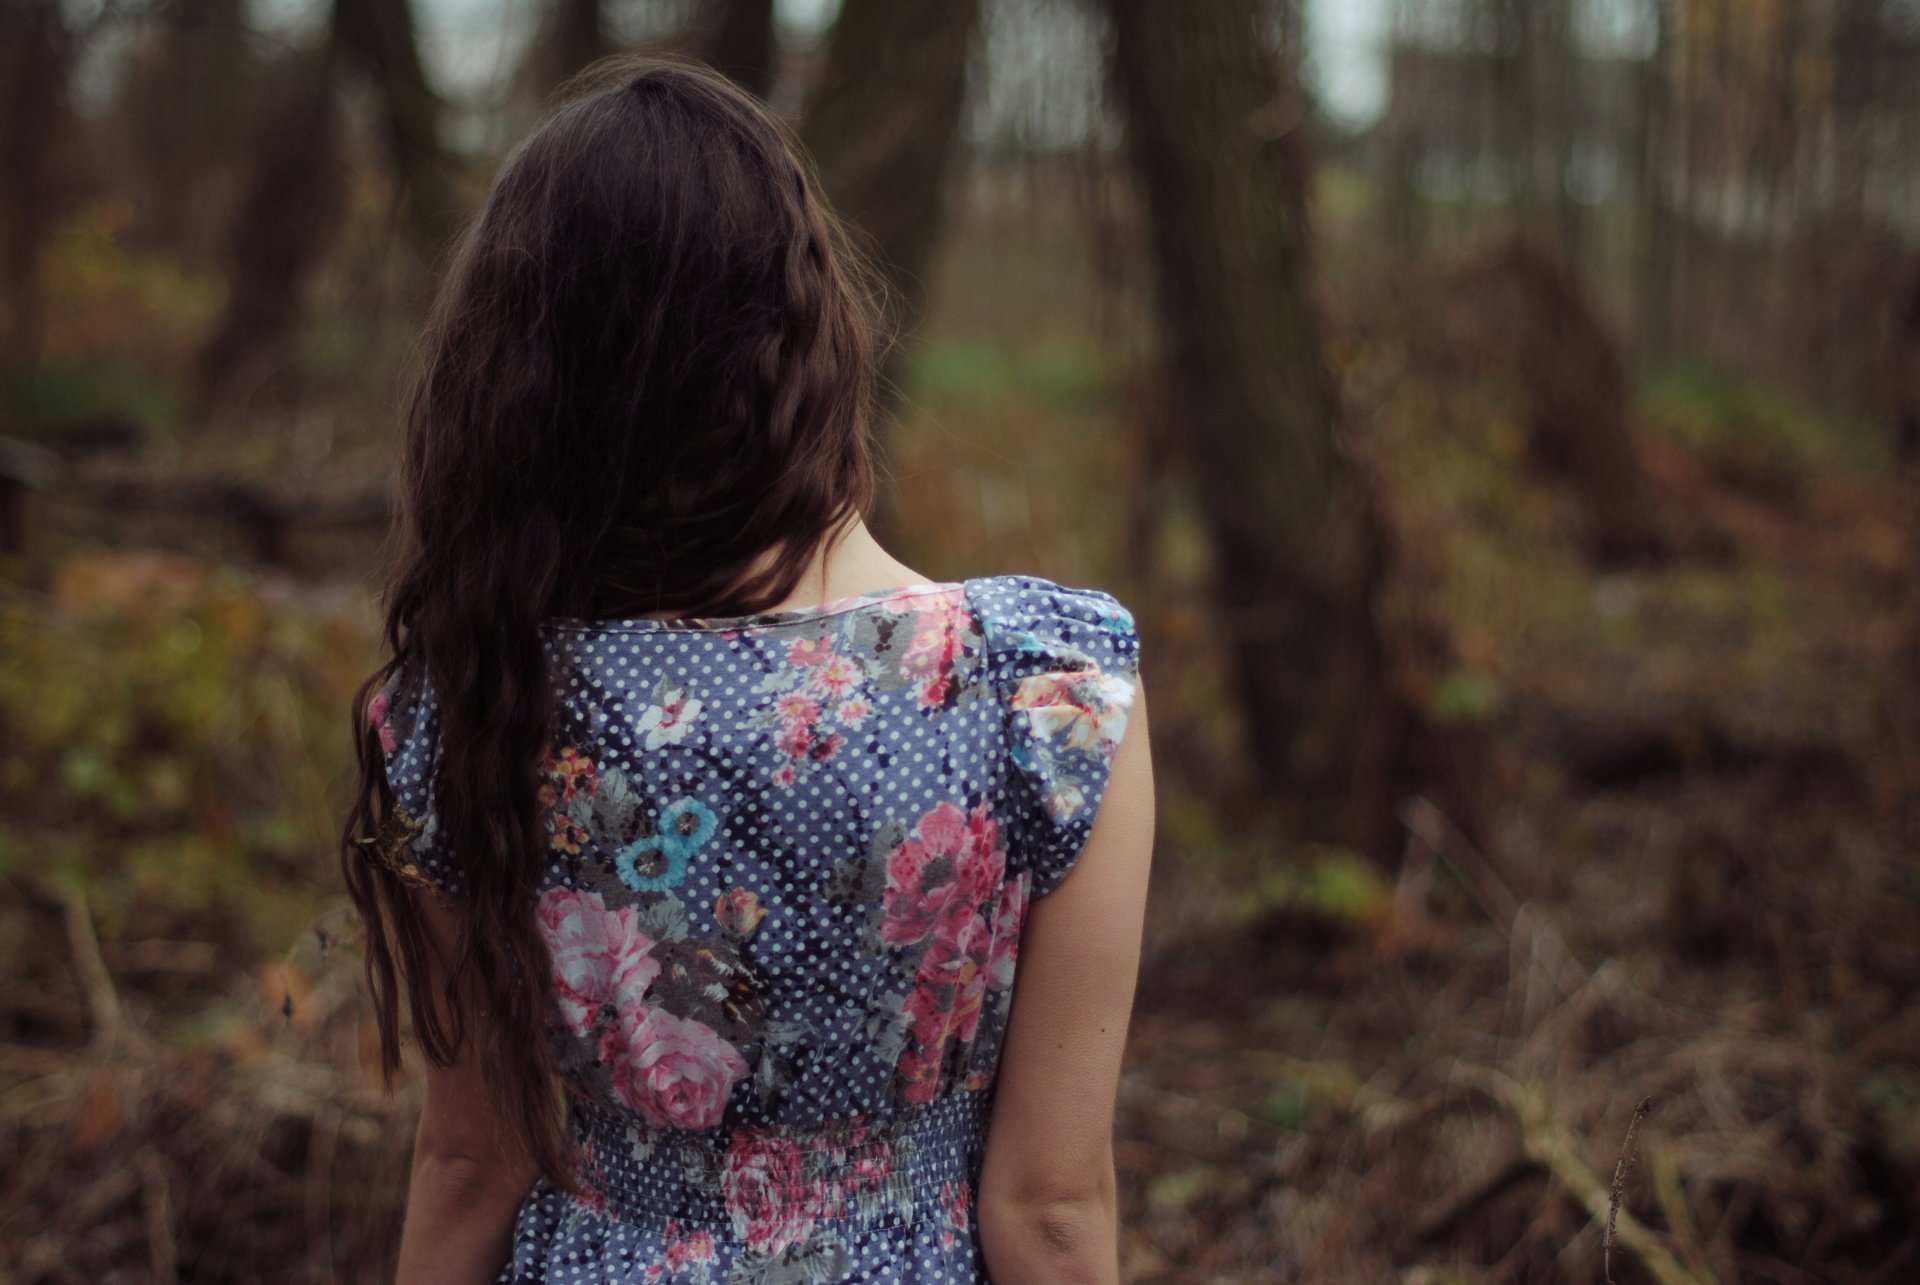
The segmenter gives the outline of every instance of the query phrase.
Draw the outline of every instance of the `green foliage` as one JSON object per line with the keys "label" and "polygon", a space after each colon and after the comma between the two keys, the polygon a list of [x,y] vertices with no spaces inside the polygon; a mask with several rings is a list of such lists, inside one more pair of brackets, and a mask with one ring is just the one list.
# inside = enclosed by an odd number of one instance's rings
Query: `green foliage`
{"label": "green foliage", "polygon": [[1498,715],[1505,703],[1505,692],[1496,678],[1483,670],[1463,666],[1453,670],[1438,684],[1429,701],[1428,714],[1435,722],[1445,724],[1484,723]]}
{"label": "green foliage", "polygon": [[50,595],[0,598],[0,720],[10,731],[0,748],[0,868],[31,881],[80,878],[103,913],[257,924],[254,902],[282,904],[269,918],[299,922],[293,904],[310,908],[330,882],[331,853],[352,765],[346,715],[352,691],[371,664],[370,632],[358,615],[304,605],[234,572],[155,555],[103,554],[68,562]]}
{"label": "green foliage", "polygon": [[974,404],[991,403],[1022,395],[1061,409],[1082,410],[1095,407],[1107,397],[1111,384],[1110,373],[1097,351],[1089,348],[1024,347],[957,339],[925,344],[915,351],[909,379],[918,395],[934,401]]}
{"label": "green foliage", "polygon": [[1334,924],[1352,926],[1373,920],[1386,909],[1392,890],[1370,861],[1355,851],[1337,847],[1315,847],[1285,859],[1271,860],[1261,865],[1252,884],[1239,898],[1238,911],[1242,922],[1253,922],[1281,912],[1295,913]]}
{"label": "green foliage", "polygon": [[130,421],[135,425],[168,428],[179,422],[183,403],[178,391],[169,383],[116,361],[45,364],[30,375],[14,372],[0,372],[0,413],[8,422],[30,428],[58,428],[112,421]]}
{"label": "green foliage", "polygon": [[1652,371],[1642,380],[1641,395],[1649,422],[1705,457],[1729,480],[1766,494],[1796,494],[1810,470],[1833,465],[1870,470],[1887,467],[1890,458],[1888,433],[1871,423],[1822,411],[1797,399],[1781,387],[1698,364],[1677,364]]}

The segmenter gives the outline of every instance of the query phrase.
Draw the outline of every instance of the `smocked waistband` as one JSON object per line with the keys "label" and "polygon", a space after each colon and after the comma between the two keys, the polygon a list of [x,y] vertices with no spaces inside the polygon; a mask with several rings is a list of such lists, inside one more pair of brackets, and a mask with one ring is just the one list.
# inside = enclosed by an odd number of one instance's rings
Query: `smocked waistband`
{"label": "smocked waistband", "polygon": [[846,1221],[872,1226],[962,1219],[983,1156],[992,1090],[961,1093],[881,1117],[859,1117],[815,1123],[744,1126],[702,1134],[659,1132],[625,1114],[576,1100],[573,1133],[581,1148],[575,1170],[589,1206],[606,1216],[653,1225],[675,1222],[685,1229],[727,1230],[759,1249],[805,1239],[816,1227]]}

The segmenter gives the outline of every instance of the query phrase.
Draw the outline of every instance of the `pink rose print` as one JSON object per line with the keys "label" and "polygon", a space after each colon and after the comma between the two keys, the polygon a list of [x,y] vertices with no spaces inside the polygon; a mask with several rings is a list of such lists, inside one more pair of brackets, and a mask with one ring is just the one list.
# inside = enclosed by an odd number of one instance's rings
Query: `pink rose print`
{"label": "pink rose print", "polygon": [[384,753],[391,754],[395,752],[397,745],[394,731],[388,720],[390,709],[390,699],[384,691],[375,695],[370,702],[368,711],[369,721],[377,730],[379,742]]}
{"label": "pink rose print", "polygon": [[941,927],[957,928],[960,920],[979,912],[987,898],[997,891],[1005,870],[1005,852],[1000,843],[998,823],[990,817],[984,802],[970,815],[945,800],[920,819],[913,836],[889,854],[887,862],[886,918],[881,928],[884,940],[897,945],[917,944]]}
{"label": "pink rose print", "polygon": [[947,1248],[952,1248],[958,1237],[967,1234],[971,1223],[971,1197],[970,1184],[963,1178],[959,1183],[943,1182],[941,1192],[941,1201],[944,1208],[946,1224],[942,1231],[942,1245]]}
{"label": "pink rose print", "polygon": [[926,708],[938,707],[946,701],[953,684],[955,665],[960,652],[962,633],[969,620],[958,593],[929,596],[912,616],[914,633],[902,658],[902,670],[916,683],[918,704]]}
{"label": "pink rose print", "polygon": [[666,1269],[676,1274],[698,1265],[711,1263],[716,1256],[716,1245],[711,1233],[702,1229],[683,1234],[677,1219],[667,1221],[664,1229]]}
{"label": "pink rose print", "polygon": [[602,1036],[600,1056],[610,1066],[617,1099],[657,1127],[696,1130],[714,1127],[721,1119],[731,1087],[748,1071],[741,1053],[709,1027],[636,1000],[620,1006],[619,1019]]}
{"label": "pink rose print", "polygon": [[809,724],[798,722],[788,722],[784,726],[776,742],[780,750],[791,758],[797,759],[806,755],[814,742],[814,730]]}
{"label": "pink rose print", "polygon": [[754,1251],[771,1254],[807,1240],[823,1208],[823,1183],[803,1174],[803,1153],[797,1141],[750,1129],[739,1129],[734,1134],[724,1160],[722,1181],[725,1203],[736,1234]]}
{"label": "pink rose print", "polygon": [[552,958],[554,993],[568,1028],[578,1036],[590,1031],[603,1005],[631,999],[637,1000],[660,972],[661,964],[651,953],[655,942],[638,928],[638,915],[632,907],[610,912],[599,894],[554,887],[542,894],[535,916]]}

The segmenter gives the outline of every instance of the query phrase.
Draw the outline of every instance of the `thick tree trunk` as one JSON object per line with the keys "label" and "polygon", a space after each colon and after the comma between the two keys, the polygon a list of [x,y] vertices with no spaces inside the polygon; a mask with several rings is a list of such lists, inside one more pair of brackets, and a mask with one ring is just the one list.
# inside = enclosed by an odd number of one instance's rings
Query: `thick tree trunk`
{"label": "thick tree trunk", "polygon": [[1379,569],[1370,513],[1336,444],[1341,407],[1310,288],[1305,104],[1289,68],[1261,33],[1261,0],[1107,0],[1117,33],[1116,72],[1136,172],[1145,197],[1158,286],[1160,326],[1178,417],[1187,427],[1188,460],[1207,508],[1217,555],[1219,619],[1231,632],[1239,699],[1253,758],[1266,784],[1301,799],[1346,801],[1380,678],[1382,650],[1369,599]]}
{"label": "thick tree trunk", "polygon": [[430,256],[438,253],[455,228],[457,209],[439,136],[440,101],[426,79],[408,0],[333,0],[332,37],[338,58],[368,76],[382,109],[386,147],[400,185],[407,228],[417,248]]}

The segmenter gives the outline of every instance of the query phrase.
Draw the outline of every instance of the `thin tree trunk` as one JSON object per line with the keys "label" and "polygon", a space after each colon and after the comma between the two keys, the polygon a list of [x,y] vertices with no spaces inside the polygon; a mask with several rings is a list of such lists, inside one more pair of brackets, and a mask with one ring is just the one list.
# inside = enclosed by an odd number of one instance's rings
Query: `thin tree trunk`
{"label": "thin tree trunk", "polygon": [[1305,104],[1292,72],[1260,36],[1260,0],[1107,0],[1117,34],[1115,66],[1133,162],[1146,202],[1164,350],[1179,420],[1187,426],[1188,459],[1208,511],[1217,556],[1219,619],[1231,632],[1239,699],[1253,760],[1267,785],[1304,799],[1346,800],[1383,659],[1370,601],[1378,551],[1369,515],[1336,442],[1341,407],[1310,285]]}
{"label": "thin tree trunk", "polygon": [[11,363],[28,371],[38,362],[44,308],[40,286],[40,253],[60,200],[56,178],[57,142],[68,116],[67,83],[75,45],[64,23],[59,0],[8,0],[0,6],[0,288],[4,293],[4,352]]}

